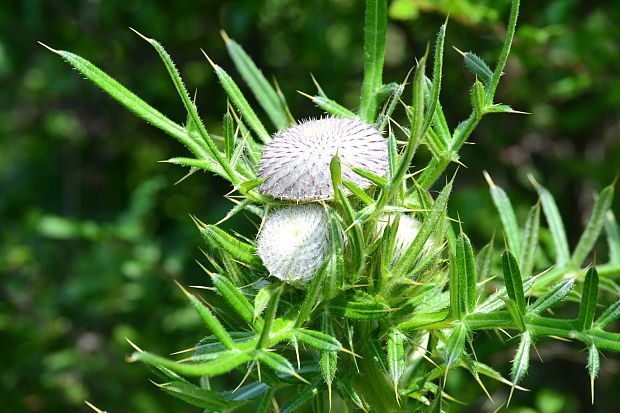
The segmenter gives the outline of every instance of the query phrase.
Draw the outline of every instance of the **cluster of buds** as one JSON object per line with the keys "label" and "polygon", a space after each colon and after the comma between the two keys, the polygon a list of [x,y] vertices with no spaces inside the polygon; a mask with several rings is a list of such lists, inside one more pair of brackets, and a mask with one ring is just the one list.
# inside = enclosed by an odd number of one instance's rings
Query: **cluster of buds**
{"label": "cluster of buds", "polygon": [[257,242],[258,254],[271,275],[290,283],[309,281],[328,256],[330,244],[327,217],[323,206],[315,201],[328,201],[335,196],[330,173],[330,163],[335,154],[340,158],[342,178],[351,181],[363,189],[370,187],[372,183],[354,172],[351,168],[360,168],[381,176],[386,175],[388,167],[387,142],[373,126],[358,119],[328,117],[306,121],[291,127],[278,134],[264,150],[259,167],[259,177],[264,180],[260,188],[261,193],[280,199],[292,201],[296,203],[277,210],[268,215],[263,223]]}

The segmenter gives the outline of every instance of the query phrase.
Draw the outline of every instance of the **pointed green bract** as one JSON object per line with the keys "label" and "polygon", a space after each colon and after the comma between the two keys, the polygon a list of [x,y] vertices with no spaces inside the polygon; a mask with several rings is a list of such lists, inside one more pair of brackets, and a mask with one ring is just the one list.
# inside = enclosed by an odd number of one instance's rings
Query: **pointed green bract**
{"label": "pointed green bract", "polygon": [[515,258],[509,251],[505,251],[502,257],[502,267],[506,289],[509,298],[514,301],[521,316],[526,313],[523,285],[519,268]]}
{"label": "pointed green bract", "polygon": [[574,280],[565,280],[558,283],[550,288],[533,303],[527,307],[529,312],[537,314],[549,308],[561,300],[570,292],[574,285]]}
{"label": "pointed green bract", "polygon": [[237,238],[232,236],[223,230],[214,225],[207,225],[202,227],[201,232],[211,247],[214,248],[220,247],[232,255],[236,259],[247,264],[257,266],[262,266],[262,262],[259,256],[257,255],[255,247],[251,245],[241,241]]}
{"label": "pointed green bract", "polygon": [[555,248],[556,258],[556,262],[558,266],[567,265],[570,261],[570,256],[566,234],[562,220],[556,203],[553,197],[547,189],[538,184],[537,183],[536,188],[539,194],[545,216],[551,232]]}
{"label": "pointed green bract", "polygon": [[609,258],[610,263],[620,263],[620,230],[616,221],[614,214],[611,209],[606,212],[604,224],[607,237],[607,242],[609,249]]}
{"label": "pointed green bract", "polygon": [[595,323],[593,327],[602,329],[606,327],[606,326],[620,317],[620,300],[615,302],[604,311]]}
{"label": "pointed green bract", "polygon": [[218,291],[231,306],[240,317],[250,325],[254,325],[255,323],[254,307],[252,305],[246,298],[233,284],[228,278],[218,274],[213,274],[211,277],[213,284]]}
{"label": "pointed green bract", "polygon": [[450,367],[458,361],[462,355],[464,350],[465,340],[467,336],[467,329],[465,325],[461,323],[457,323],[452,331],[448,340],[446,344],[445,353],[445,357],[446,366]]}
{"label": "pointed green bract", "polygon": [[478,56],[474,53],[470,52],[463,53],[464,63],[482,82],[485,86],[489,85],[493,76],[493,73],[486,63]]}
{"label": "pointed green bract", "polygon": [[364,35],[364,76],[362,86],[359,114],[361,119],[369,123],[374,122],[378,104],[377,99],[377,95],[380,89],[383,85],[382,81],[387,24],[387,0],[366,0]]}
{"label": "pointed green bract", "polygon": [[286,113],[282,107],[278,96],[275,90],[267,80],[261,71],[238,43],[224,35],[227,50],[240,74],[249,87],[259,103],[263,108],[271,120],[276,129],[280,130],[288,125]]}
{"label": "pointed green bract", "polygon": [[614,194],[614,187],[611,185],[602,190],[594,206],[592,212],[585,229],[580,238],[571,258],[571,264],[574,266],[580,266],[592,249],[599,236],[604,224],[605,216],[611,206]]}
{"label": "pointed green bract", "polygon": [[519,257],[519,264],[523,275],[528,276],[532,274],[538,244],[538,240],[540,219],[540,204],[536,203],[529,211],[524,231],[521,249],[521,253]]}
{"label": "pointed green bract", "polygon": [[519,257],[521,252],[521,235],[512,204],[505,191],[500,187],[494,184],[487,175],[487,180],[489,181],[490,191],[493,201],[500,216],[505,236],[510,250],[514,256]]}
{"label": "pointed green bract", "polygon": [[[466,234],[461,233],[457,239],[456,248],[456,264],[458,272],[458,288],[454,293],[458,294],[459,298],[457,301],[461,307],[461,313],[473,312],[476,302],[476,283],[477,279],[472,246],[470,241]],[[454,292],[451,288],[451,294]]]}
{"label": "pointed green bract", "polygon": [[394,385],[395,389],[397,389],[399,380],[404,372],[406,365],[404,346],[404,335],[396,329],[391,329],[388,335],[387,348],[387,352],[388,366],[390,377]]}
{"label": "pointed green bract", "polygon": [[532,338],[529,332],[526,331],[521,334],[519,345],[512,363],[511,374],[512,383],[516,384],[520,383],[525,375],[527,374],[529,367],[529,362],[530,350],[532,343]]}
{"label": "pointed green bract", "polygon": [[579,315],[577,321],[577,329],[581,331],[590,329],[591,328],[596,310],[598,295],[598,282],[599,284],[598,275],[596,269],[593,267],[588,270],[585,278],[579,310]]}
{"label": "pointed green bract", "polygon": [[210,390],[201,388],[189,383],[175,381],[173,382],[159,384],[158,387],[167,393],[187,403],[200,408],[218,411],[223,411],[231,409],[243,403],[236,401],[226,399],[217,393]]}

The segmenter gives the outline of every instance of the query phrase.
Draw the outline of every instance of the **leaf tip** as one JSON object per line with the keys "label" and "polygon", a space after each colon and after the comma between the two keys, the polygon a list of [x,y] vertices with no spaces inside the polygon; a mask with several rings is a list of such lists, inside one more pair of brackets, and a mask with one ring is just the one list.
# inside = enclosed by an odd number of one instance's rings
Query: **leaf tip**
{"label": "leaf tip", "polygon": [[216,69],[218,67],[206,53],[203,49],[200,49],[203,54],[213,68],[214,69]]}
{"label": "leaf tip", "polygon": [[145,36],[139,32],[135,29],[131,27],[128,28],[131,30],[140,37],[146,41],[151,45],[153,40]]}
{"label": "leaf tip", "polygon": [[229,36],[227,35],[226,31],[222,29],[221,31],[220,29],[220,34],[225,43],[228,44],[231,40]]}
{"label": "leaf tip", "polygon": [[62,55],[62,52],[51,47],[40,41],[38,41],[36,42],[47,49],[52,52],[59,55]]}

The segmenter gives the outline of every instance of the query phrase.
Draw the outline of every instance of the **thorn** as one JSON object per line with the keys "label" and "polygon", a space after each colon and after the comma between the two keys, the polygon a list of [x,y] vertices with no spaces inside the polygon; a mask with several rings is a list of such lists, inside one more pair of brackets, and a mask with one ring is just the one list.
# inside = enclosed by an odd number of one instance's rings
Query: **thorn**
{"label": "thorn", "polygon": [[222,30],[224,29],[220,30],[220,34],[226,44],[231,40],[230,38],[224,30]]}
{"label": "thorn", "polygon": [[173,281],[181,291],[185,294],[187,298],[191,299],[194,296],[186,290],[177,280],[173,280]]}
{"label": "thorn", "polygon": [[249,368],[244,376],[238,385],[233,389],[232,393],[236,392],[243,384],[247,379],[251,373],[253,369]]}
{"label": "thorn", "polygon": [[572,342],[572,340],[565,338],[553,335],[548,335],[548,337],[561,341],[568,342]]}
{"label": "thorn", "polygon": [[203,269],[204,273],[205,272],[211,277],[213,277],[214,273],[206,268],[202,263],[197,260],[194,261]]}
{"label": "thorn", "polygon": [[331,413],[332,409],[332,391],[331,382],[329,382],[328,384],[327,382],[328,392],[329,408],[329,412]]}
{"label": "thorn", "polygon": [[539,186],[539,184],[531,173],[528,173],[527,176],[528,179],[535,188],[538,188]]}
{"label": "thorn", "polygon": [[494,187],[495,185],[493,181],[490,176],[486,170],[483,170],[483,174],[485,179],[490,187]]}
{"label": "thorn", "polygon": [[155,162],[161,163],[165,163],[176,164],[170,160],[159,160],[161,161],[157,161]]}
{"label": "thorn", "polygon": [[482,382],[478,374],[477,373],[473,375],[475,379],[486,395],[491,402],[493,402],[493,400],[490,394]]}
{"label": "thorn", "polygon": [[203,49],[200,49],[203,54],[208,61],[215,70],[218,67],[210,58]]}
{"label": "thorn", "polygon": [[545,363],[544,362],[540,353],[535,343],[532,343],[532,346],[537,354],[541,362],[541,363]]}
{"label": "thorn", "polygon": [[298,90],[297,91],[298,93],[307,98],[313,101],[315,100],[315,97],[305,93]]}
{"label": "thorn", "polygon": [[195,347],[191,347],[193,348],[190,348],[182,350],[176,352],[170,353],[170,357],[171,356],[177,355],[189,352],[194,351],[198,348]]}
{"label": "thorn", "polygon": [[143,35],[139,32],[131,27],[128,28],[133,31],[136,34],[146,41],[150,44],[152,44],[153,40],[154,39],[147,38],[147,37]]}
{"label": "thorn", "polygon": [[145,352],[140,348],[128,338],[126,336],[125,339],[136,351],[143,353],[141,352]]}
{"label": "thorn", "polygon": [[343,347],[340,347],[338,350],[346,353],[354,357],[354,358],[358,358],[363,359],[363,357],[362,356],[355,353],[354,352]]}
{"label": "thorn", "polygon": [[595,395],[594,386],[595,377],[594,376],[590,376],[590,381],[591,399],[591,404],[594,405],[594,399]]}
{"label": "thorn", "polygon": [[510,394],[509,395],[506,405],[507,408],[510,404],[511,399],[513,395],[514,390],[514,386],[511,386]]}
{"label": "thorn", "polygon": [[[38,41],[36,42],[47,49],[52,52],[59,55],[62,55],[62,52],[58,50],[54,49],[40,41]],[[88,403],[87,401],[86,403]]]}
{"label": "thorn", "polygon": [[304,383],[310,385],[311,383],[294,371],[292,371],[291,374],[294,377],[298,379]]}
{"label": "thorn", "polygon": [[88,401],[85,400],[84,403],[89,407],[98,413],[104,413],[104,411],[98,408]]}
{"label": "thorn", "polygon": [[454,46],[452,46],[455,51],[456,51],[464,57],[465,57],[466,53],[465,53],[456,47]]}

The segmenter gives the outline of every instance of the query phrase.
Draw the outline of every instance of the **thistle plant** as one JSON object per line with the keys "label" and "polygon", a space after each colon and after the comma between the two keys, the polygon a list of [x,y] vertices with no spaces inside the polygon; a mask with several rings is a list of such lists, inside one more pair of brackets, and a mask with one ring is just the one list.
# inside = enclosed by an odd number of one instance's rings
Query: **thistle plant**
{"label": "thistle plant", "polygon": [[[221,141],[209,133],[170,56],[156,40],[142,36],[159,53],[188,114],[184,125],[174,122],[86,60],[70,52],[50,49],[134,113],[181,142],[192,155],[172,158],[166,162],[211,172],[230,182],[238,196],[229,198],[234,204],[223,220],[245,210],[262,221],[255,240],[247,240],[193,217],[207,245],[202,267],[224,306],[211,306],[209,295],[199,296],[179,286],[208,328],[204,337],[197,332],[196,346],[174,357],[163,357],[136,347],[129,359],[153,366],[160,389],[206,411],[293,411],[308,405],[315,411],[439,411],[454,396],[444,393],[445,378],[455,369],[466,369],[486,393],[482,378],[499,381],[513,389],[523,389],[532,346],[548,337],[573,340],[585,349],[594,402],[594,380],[599,372],[601,351],[620,352],[620,335],[604,329],[620,316],[619,288],[614,280],[620,273],[620,232],[611,208],[614,184],[602,190],[576,247],[571,252],[555,200],[543,185],[531,178],[539,197],[523,224],[518,222],[507,193],[486,175],[502,226],[503,248],[493,241],[476,251],[467,236],[447,213],[456,173],[444,177],[446,170],[459,162],[459,152],[485,114],[522,114],[494,99],[508,57],[517,24],[519,0],[513,0],[505,40],[493,70],[473,52],[462,53],[465,64],[476,76],[471,89],[471,114],[451,131],[440,102],[446,23],[438,31],[432,55],[419,56],[410,80],[385,84],[382,73],[387,21],[387,0],[367,0],[364,30],[364,73],[358,110],[354,112],[326,96],[322,89],[309,97],[327,116],[314,120],[296,122],[279,87],[272,85],[238,44],[223,33],[227,49],[240,74],[272,124],[271,130],[261,121],[231,76],[206,56],[231,103],[223,119]],[[519,340],[508,377],[475,357],[476,337],[481,330],[498,330]],[[608,262],[591,261],[592,250],[603,230],[607,233]],[[567,302],[579,303],[574,319],[562,317],[546,310]],[[237,386],[223,390],[213,378],[239,371],[243,377]],[[431,153],[427,165],[417,165],[413,159],[421,146]],[[404,110],[407,123],[402,126],[393,121],[396,111]],[[539,234],[550,233],[550,242],[541,242]],[[606,293],[604,303],[597,302],[600,290]]]}

